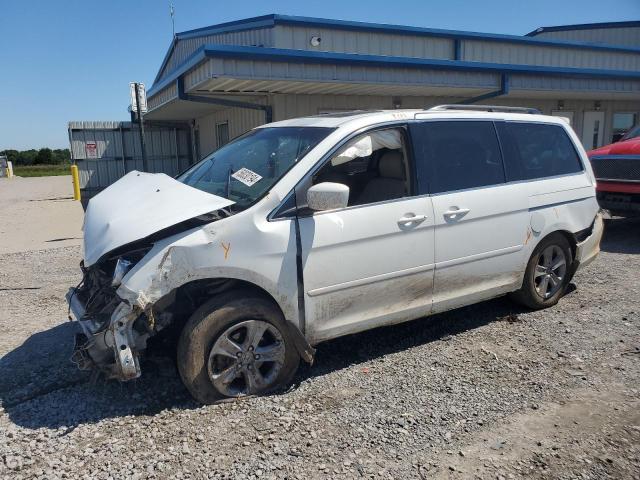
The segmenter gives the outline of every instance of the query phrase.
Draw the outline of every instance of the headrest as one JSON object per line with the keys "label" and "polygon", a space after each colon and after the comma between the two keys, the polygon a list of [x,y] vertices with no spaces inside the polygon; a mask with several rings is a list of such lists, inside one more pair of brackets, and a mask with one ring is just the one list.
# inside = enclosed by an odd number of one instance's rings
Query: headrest
{"label": "headrest", "polygon": [[405,172],[405,168],[403,160],[403,155],[399,150],[386,151],[380,158],[378,166],[380,177],[397,179],[402,180],[406,180]]}

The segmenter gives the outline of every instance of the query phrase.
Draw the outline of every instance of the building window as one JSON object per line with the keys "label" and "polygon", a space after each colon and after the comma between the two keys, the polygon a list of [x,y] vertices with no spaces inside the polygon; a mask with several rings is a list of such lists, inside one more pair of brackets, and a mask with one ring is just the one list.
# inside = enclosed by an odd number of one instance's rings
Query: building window
{"label": "building window", "polygon": [[613,117],[613,123],[612,142],[616,142],[620,140],[625,133],[634,126],[637,122],[637,117],[636,113],[624,112],[614,112]]}
{"label": "building window", "polygon": [[227,121],[223,123],[216,123],[216,134],[217,148],[220,148],[229,142],[229,126]]}

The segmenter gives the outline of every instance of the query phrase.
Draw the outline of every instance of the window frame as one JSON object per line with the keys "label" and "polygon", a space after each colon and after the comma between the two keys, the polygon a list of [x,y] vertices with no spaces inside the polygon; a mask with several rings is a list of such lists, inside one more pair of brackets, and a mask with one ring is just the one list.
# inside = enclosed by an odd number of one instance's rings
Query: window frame
{"label": "window frame", "polygon": [[[429,172],[427,168],[431,166],[426,164],[424,166],[416,164],[416,175],[418,183],[417,186],[420,195],[428,195],[430,196],[443,195],[454,193],[495,187],[508,184],[504,150],[496,124],[499,119],[489,118],[441,118],[425,119],[421,118],[410,123],[415,124],[424,124],[436,122],[440,123],[451,122],[455,122],[459,123],[466,122],[491,122],[498,147],[504,181],[499,183],[484,185],[453,190],[449,190],[438,192],[433,192],[433,184],[428,178]],[[421,182],[421,175],[427,175],[427,179]],[[415,150],[414,145],[411,146]]]}
{"label": "window frame", "polygon": [[[584,174],[587,170],[584,159],[576,143],[568,130],[564,125],[551,122],[534,122],[522,120],[494,120],[497,134],[503,150],[503,163],[505,167],[505,176],[507,179],[507,184],[512,184],[528,182],[534,182],[543,180]],[[508,170],[503,145],[510,141],[516,148],[515,141],[513,136],[505,126],[510,123],[516,124],[539,125],[543,125],[555,127],[561,129],[567,138],[577,157],[581,168],[579,171],[560,174],[543,176],[526,179],[520,179],[508,180]],[[504,125],[505,129],[498,128],[499,124]],[[504,138],[503,140],[501,131],[504,132]]]}
{"label": "window frame", "polygon": [[[231,140],[229,126],[229,122],[228,120],[220,122],[216,122],[215,126],[216,146],[216,150],[219,149],[230,142]],[[221,137],[220,132],[220,127],[225,126],[226,124],[226,128],[227,140],[225,143],[221,143],[220,138]]]}
{"label": "window frame", "polygon": [[[295,193],[298,217],[307,217],[327,213],[332,213],[400,201],[418,196],[416,178],[416,168],[412,143],[407,121],[400,122],[392,122],[365,127],[348,135],[342,139],[309,170],[294,189]],[[359,205],[352,205],[339,209],[320,211],[313,211],[307,208],[307,203],[306,194],[308,190],[313,184],[313,176],[320,170],[344,147],[353,140],[370,133],[377,131],[389,130],[394,129],[400,130],[404,149],[406,153],[407,169],[407,174],[409,177],[409,194],[404,197],[390,199]]]}
{"label": "window frame", "polygon": [[[351,132],[342,138],[331,147],[304,175],[296,184],[294,188],[289,192],[275,209],[266,218],[270,221],[308,217],[326,213],[332,213],[359,208],[364,208],[374,205],[400,201],[421,196],[418,192],[415,161],[411,136],[407,120],[394,120],[366,126]],[[313,185],[312,180],[314,175],[342,149],[347,143],[361,135],[375,131],[392,129],[393,128],[400,129],[402,134],[407,157],[410,192],[409,196],[361,205],[353,205],[338,209],[323,211],[310,211],[307,206],[306,194],[309,188]],[[295,209],[291,205],[291,197],[295,197]]]}

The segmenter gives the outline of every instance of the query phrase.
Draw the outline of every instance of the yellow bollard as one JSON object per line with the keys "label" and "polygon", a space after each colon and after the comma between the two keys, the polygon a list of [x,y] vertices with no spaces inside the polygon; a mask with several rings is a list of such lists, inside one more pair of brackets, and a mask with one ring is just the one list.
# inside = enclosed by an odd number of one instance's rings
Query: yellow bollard
{"label": "yellow bollard", "polygon": [[74,200],[80,200],[81,198],[80,190],[79,177],[78,169],[77,165],[72,165],[71,167],[71,171],[73,187]]}

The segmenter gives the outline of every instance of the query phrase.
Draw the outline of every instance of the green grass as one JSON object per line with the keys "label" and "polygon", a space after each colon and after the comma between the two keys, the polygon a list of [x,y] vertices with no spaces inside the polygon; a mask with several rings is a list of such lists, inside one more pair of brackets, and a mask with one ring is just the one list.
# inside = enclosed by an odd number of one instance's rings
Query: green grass
{"label": "green grass", "polygon": [[58,176],[63,175],[70,175],[70,164],[63,164],[61,165],[42,165],[20,166],[13,166],[13,172],[15,176],[28,177]]}

